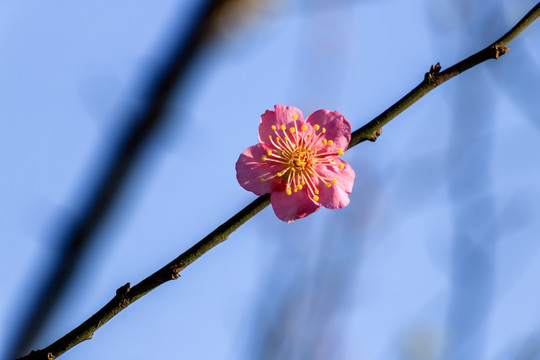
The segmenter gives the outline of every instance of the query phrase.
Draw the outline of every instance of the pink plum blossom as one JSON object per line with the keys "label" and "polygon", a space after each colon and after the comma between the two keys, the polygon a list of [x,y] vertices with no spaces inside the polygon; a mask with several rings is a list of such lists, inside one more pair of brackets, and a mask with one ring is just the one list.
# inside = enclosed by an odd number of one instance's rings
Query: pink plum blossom
{"label": "pink plum blossom", "polygon": [[300,110],[294,107],[276,104],[273,111],[267,110],[261,117],[259,128],[259,143],[246,149],[240,156],[236,164],[237,178],[242,187],[258,195],[271,193],[271,204],[278,218],[284,221],[291,222],[315,212],[322,206],[331,209],[339,209],[349,204],[349,195],[352,190],[355,174],[350,165],[339,157],[347,149],[351,135],[351,123],[339,112],[322,109],[312,113],[305,121]]}

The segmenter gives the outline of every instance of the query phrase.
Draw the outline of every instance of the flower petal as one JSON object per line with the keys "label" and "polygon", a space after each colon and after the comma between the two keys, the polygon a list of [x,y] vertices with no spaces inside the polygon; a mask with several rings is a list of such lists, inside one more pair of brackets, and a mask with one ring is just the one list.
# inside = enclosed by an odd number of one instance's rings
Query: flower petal
{"label": "flower petal", "polygon": [[322,166],[317,169],[317,172],[323,177],[337,180],[337,182],[329,187],[323,185],[319,187],[319,203],[329,209],[339,209],[348,205],[350,201],[349,196],[348,196],[352,191],[355,175],[354,171],[350,165],[341,159],[336,159],[337,164],[341,163],[345,166],[341,170],[336,166]]}
{"label": "flower petal", "polygon": [[259,195],[270,193],[281,185],[281,179],[276,177],[263,182],[260,181],[261,178],[268,178],[283,169],[282,165],[274,162],[262,161],[262,156],[267,154],[267,151],[272,148],[265,144],[257,144],[246,149],[240,156],[236,164],[237,179],[241,186],[247,190]]}
{"label": "flower petal", "polygon": [[268,110],[263,114],[261,116],[261,120],[258,131],[259,133],[259,141],[262,143],[272,144],[269,140],[269,136],[275,136],[275,132],[271,129],[273,124],[278,130],[281,125],[290,126],[289,124],[294,120],[296,120],[298,124],[303,123],[303,115],[301,111],[295,107],[282,105],[274,105],[274,111]]}
{"label": "flower petal", "polygon": [[314,126],[316,124],[326,129],[326,132],[324,138],[328,140],[332,140],[333,144],[330,148],[336,149],[341,148],[344,152],[347,148],[351,137],[351,124],[342,114],[337,111],[331,111],[324,109],[315,112],[308,116],[306,121]]}
{"label": "flower petal", "polygon": [[271,203],[276,216],[280,219],[289,223],[297,219],[305,217],[318,210],[321,206],[309,197],[307,191],[299,191],[288,196],[285,191],[274,191],[271,195]]}

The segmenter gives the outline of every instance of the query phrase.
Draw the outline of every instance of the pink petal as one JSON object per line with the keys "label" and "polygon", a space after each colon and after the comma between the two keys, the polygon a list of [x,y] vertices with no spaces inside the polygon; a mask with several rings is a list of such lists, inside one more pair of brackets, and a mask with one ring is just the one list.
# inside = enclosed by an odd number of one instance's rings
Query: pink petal
{"label": "pink petal", "polygon": [[309,198],[307,191],[299,191],[288,196],[285,191],[274,191],[271,195],[271,203],[275,213],[278,218],[289,223],[293,221],[304,217],[318,210],[321,206]]}
{"label": "pink petal", "polygon": [[303,115],[301,111],[295,107],[282,105],[274,105],[274,111],[268,110],[261,116],[261,120],[258,131],[259,133],[259,141],[263,143],[271,144],[269,140],[269,135],[275,137],[275,133],[272,129],[272,125],[274,125],[279,129],[281,125],[290,126],[289,123],[293,122],[293,115],[297,115],[297,124],[303,123]]}
{"label": "pink petal", "polygon": [[336,164],[343,163],[344,168],[340,169],[336,166],[322,166],[316,169],[321,176],[331,179],[335,178],[338,182],[327,188],[323,183],[319,187],[319,203],[324,206],[330,209],[339,209],[348,205],[350,201],[348,194],[350,194],[352,190],[355,176],[355,172],[349,164],[340,159],[336,159]]}
{"label": "pink petal", "polygon": [[262,182],[260,182],[260,178],[268,178],[283,169],[283,165],[275,163],[261,160],[262,156],[266,154],[271,147],[265,144],[257,144],[246,149],[240,156],[236,164],[237,179],[241,186],[247,190],[252,192],[257,195],[261,195],[272,192],[275,189],[280,187],[281,183],[281,179],[276,177],[276,178]]}
{"label": "pink petal", "polygon": [[342,114],[336,111],[331,111],[324,109],[315,112],[308,116],[306,121],[311,124],[314,125],[318,124],[321,128],[325,128],[326,132],[324,136],[325,139],[334,141],[331,148],[336,150],[340,147],[344,152],[347,148],[351,137],[351,124]]}

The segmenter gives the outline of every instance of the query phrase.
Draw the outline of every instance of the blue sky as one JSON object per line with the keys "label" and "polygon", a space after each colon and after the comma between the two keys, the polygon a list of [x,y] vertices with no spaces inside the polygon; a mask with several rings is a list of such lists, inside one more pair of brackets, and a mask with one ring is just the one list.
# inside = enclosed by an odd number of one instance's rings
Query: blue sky
{"label": "blue sky", "polygon": [[[166,284],[129,307],[99,330],[92,339],[72,349],[65,358],[161,358],[220,359],[259,358],[273,328],[280,335],[273,348],[281,358],[305,358],[302,348],[317,345],[318,358],[365,359],[440,359],[515,359],[537,343],[540,329],[539,253],[540,213],[540,125],[536,102],[540,96],[540,27],[536,22],[511,44],[511,51],[499,60],[482,64],[430,93],[390,123],[376,143],[363,143],[344,155],[358,174],[349,207],[338,211],[323,210],[292,224],[282,223],[268,208],[183,272],[180,280]],[[431,64],[438,62],[445,68],[496,40],[536,4],[529,0],[503,1],[299,1],[266,3],[235,27],[226,29],[206,49],[179,90],[166,127],[155,136],[106,223],[100,229],[75,283],[36,346],[46,346],[90,316],[111,298],[118,287],[129,281],[133,285],[192,245],[255,198],[236,183],[234,165],[241,151],[256,143],[259,115],[279,103],[296,106],[306,115],[321,108],[341,111],[356,129],[373,118],[419,83]],[[182,31],[198,1],[93,2],[85,5],[62,1],[51,4],[11,0],[0,4],[0,161],[3,171],[0,181],[0,259],[4,297],[0,297],[0,354],[4,349],[26,303],[27,291],[36,287],[57,252],[57,234],[80,210],[129,114],[143,102],[143,88],[169,47],[172,31]],[[462,340],[456,331],[469,333],[471,341]],[[278,322],[287,309],[294,314]]]}

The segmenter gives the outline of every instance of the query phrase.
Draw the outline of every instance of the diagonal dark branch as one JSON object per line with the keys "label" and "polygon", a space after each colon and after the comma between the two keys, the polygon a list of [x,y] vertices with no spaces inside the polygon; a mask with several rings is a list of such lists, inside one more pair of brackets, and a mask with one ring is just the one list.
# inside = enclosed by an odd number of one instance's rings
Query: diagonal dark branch
{"label": "diagonal dark branch", "polygon": [[366,140],[375,141],[382,131],[382,127],[392,120],[403,111],[436,87],[471,68],[489,59],[497,59],[510,50],[507,45],[537,18],[540,16],[540,3],[539,3],[528,12],[516,25],[499,39],[492,44],[463,60],[441,72],[441,67],[438,63],[431,68],[421,83],[401,99],[389,108],[367,124],[353,133],[349,147],[350,148]]}
{"label": "diagonal dark branch", "polygon": [[147,97],[148,101],[142,109],[129,114],[131,120],[125,132],[120,136],[109,162],[105,165],[103,175],[89,201],[83,208],[81,216],[72,223],[68,224],[60,236],[59,243],[63,252],[60,256],[38,295],[35,302],[29,306],[30,312],[22,324],[20,332],[15,334],[12,352],[14,356],[27,350],[46,322],[56,302],[62,295],[73,274],[76,267],[95,233],[112,208],[116,199],[138,161],[147,143],[164,122],[165,116],[178,83],[183,77],[215,25],[214,20],[226,4],[233,0],[213,0],[204,3],[187,36],[180,36],[176,39],[168,59],[157,72],[155,77],[148,85]]}
{"label": "diagonal dark branch", "polygon": [[[40,359],[54,359],[66,351],[83,341],[91,338],[93,333],[101,326],[129,305],[165,282],[178,278],[181,271],[195,261],[205,253],[223,241],[240,226],[267,206],[270,202],[270,195],[266,194],[258,198],[189,249],[132,288],[127,284],[118,289],[112,300],[77,328],[44,349],[32,352],[19,360]],[[353,133],[349,149],[366,140],[375,141],[379,135],[382,127],[434,88],[462,72],[490,59],[496,59],[508,51],[505,46],[537,18],[540,14],[540,2],[514,27],[506,34],[493,44],[442,72],[438,64],[432,67],[423,80],[418,86],[380,115]]]}
{"label": "diagonal dark branch", "polygon": [[181,271],[213,247],[227,239],[228,236],[249,219],[267,206],[270,202],[270,197],[268,193],[258,198],[220,226],[191,248],[132,288],[128,283],[118,289],[113,299],[95,314],[75,329],[54,343],[41,350],[32,352],[20,359],[36,359],[51,360],[56,358],[82,341],[91,339],[96,330],[129,305],[158,286],[178,278]]}

